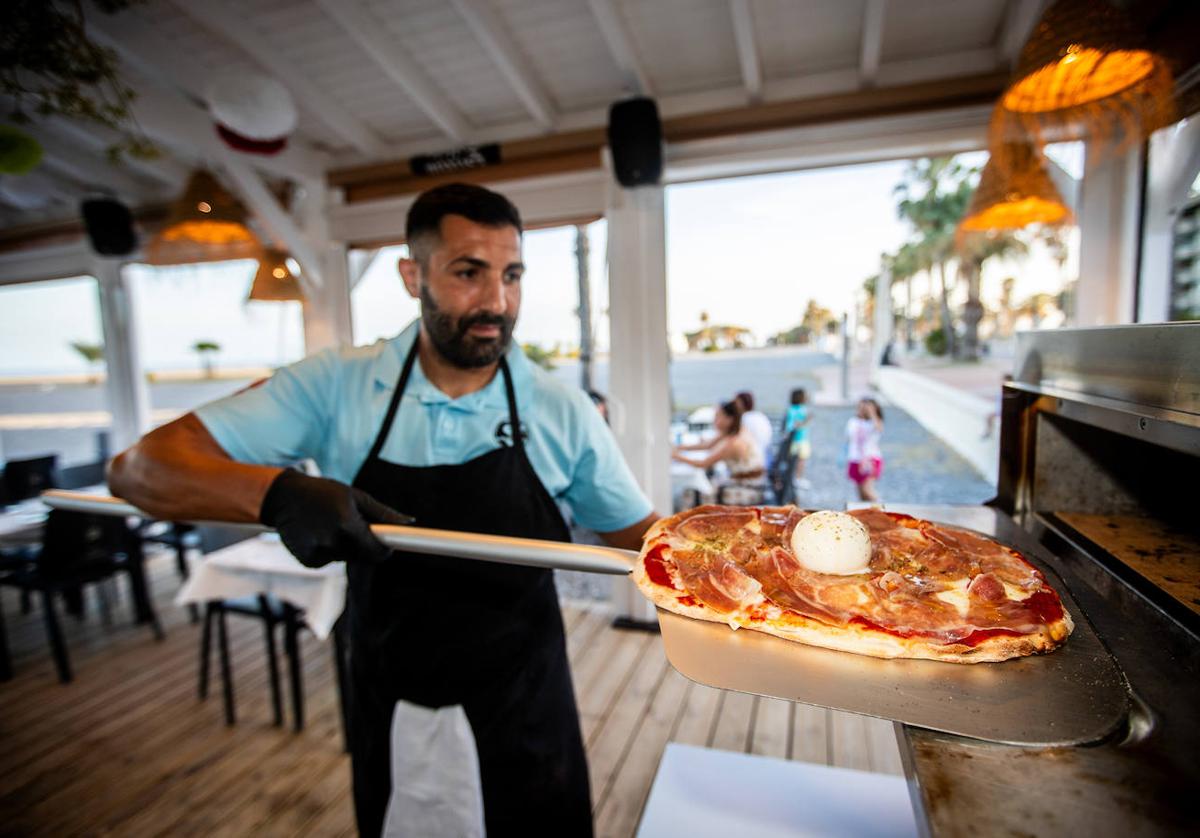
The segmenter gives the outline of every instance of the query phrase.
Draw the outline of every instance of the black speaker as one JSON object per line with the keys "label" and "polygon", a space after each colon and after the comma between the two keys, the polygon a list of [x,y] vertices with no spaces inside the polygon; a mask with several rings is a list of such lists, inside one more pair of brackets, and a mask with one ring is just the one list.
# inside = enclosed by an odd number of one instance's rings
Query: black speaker
{"label": "black speaker", "polygon": [[659,183],[663,170],[663,146],[662,129],[656,104],[652,98],[638,97],[615,103],[609,108],[608,141],[612,156],[615,176],[621,185],[628,187]]}
{"label": "black speaker", "polygon": [[134,229],[132,216],[128,207],[115,199],[107,198],[92,198],[83,201],[81,205],[82,216],[92,248],[97,254],[107,256],[125,256],[137,249],[137,237]]}

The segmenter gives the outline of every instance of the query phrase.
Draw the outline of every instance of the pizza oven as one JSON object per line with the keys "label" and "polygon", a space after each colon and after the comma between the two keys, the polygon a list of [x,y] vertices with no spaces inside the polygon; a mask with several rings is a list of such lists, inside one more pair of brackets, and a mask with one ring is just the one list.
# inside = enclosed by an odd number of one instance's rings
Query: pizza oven
{"label": "pizza oven", "polygon": [[[1032,748],[1001,745],[900,725],[901,751],[916,808],[931,835],[988,834],[1197,834],[1200,781],[1200,379],[1200,323],[1131,326],[1025,333],[1018,337],[1013,382],[1004,385],[998,494],[989,504],[1014,541],[1031,540],[1058,574],[1125,678],[1130,696],[1125,722],[1102,741],[1074,747]],[[928,511],[929,517],[954,518],[956,510]],[[978,709],[1002,714],[1003,705]]]}

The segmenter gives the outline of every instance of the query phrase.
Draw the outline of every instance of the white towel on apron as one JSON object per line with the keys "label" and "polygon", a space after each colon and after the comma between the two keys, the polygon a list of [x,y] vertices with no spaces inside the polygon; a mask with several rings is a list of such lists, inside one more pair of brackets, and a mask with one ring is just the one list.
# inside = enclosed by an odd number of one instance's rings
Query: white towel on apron
{"label": "white towel on apron", "polygon": [[462,705],[432,709],[401,701],[394,709],[391,732],[392,790],[384,822],[383,835],[387,838],[480,838],[485,835],[479,763],[474,737]]}

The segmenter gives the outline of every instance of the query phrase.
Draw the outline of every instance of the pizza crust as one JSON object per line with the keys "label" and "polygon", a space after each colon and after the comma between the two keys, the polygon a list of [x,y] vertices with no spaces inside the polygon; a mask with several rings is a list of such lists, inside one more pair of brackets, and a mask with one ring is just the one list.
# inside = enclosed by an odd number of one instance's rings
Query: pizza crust
{"label": "pizza crust", "polygon": [[962,664],[996,662],[1054,651],[1074,629],[1073,621],[1063,606],[1062,618],[1024,635],[1002,635],[986,638],[973,646],[958,643],[938,644],[920,637],[901,637],[853,624],[837,628],[789,611],[777,621],[753,618],[741,611],[721,614],[696,602],[692,604],[686,591],[666,587],[650,579],[645,568],[645,558],[650,549],[662,543],[659,537],[667,535],[672,527],[688,513],[682,513],[659,521],[647,532],[642,552],[631,574],[634,582],[645,596],[659,608],[687,617],[725,624],[734,629],[742,628],[765,633],[787,640],[834,650],[886,659],[907,658],[935,660]]}

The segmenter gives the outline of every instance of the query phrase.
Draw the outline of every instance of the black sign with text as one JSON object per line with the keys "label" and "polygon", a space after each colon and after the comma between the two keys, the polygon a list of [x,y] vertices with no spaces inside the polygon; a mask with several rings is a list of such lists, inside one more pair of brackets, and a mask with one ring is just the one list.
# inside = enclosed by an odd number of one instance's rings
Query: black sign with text
{"label": "black sign with text", "polygon": [[434,175],[478,168],[499,163],[501,156],[499,144],[493,143],[484,145],[466,147],[434,155],[421,155],[410,158],[409,164],[411,172],[415,175]]}

